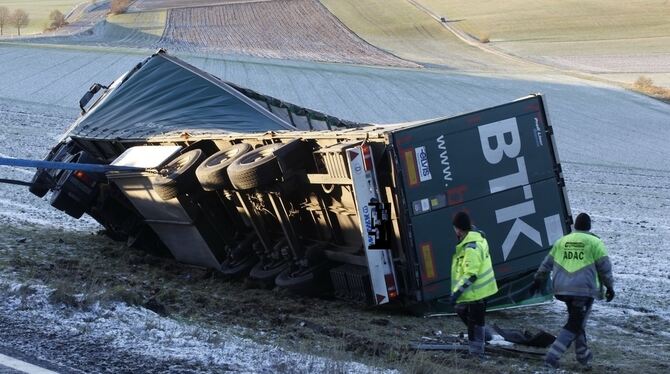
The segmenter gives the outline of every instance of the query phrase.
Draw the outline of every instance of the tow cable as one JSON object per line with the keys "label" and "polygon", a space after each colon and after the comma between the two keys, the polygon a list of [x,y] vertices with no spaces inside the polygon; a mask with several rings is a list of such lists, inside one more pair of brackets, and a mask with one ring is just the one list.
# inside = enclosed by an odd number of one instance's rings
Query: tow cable
{"label": "tow cable", "polygon": [[[89,164],[35,160],[12,158],[6,158],[0,157],[0,166],[6,166],[45,169],[76,170],[93,173],[102,173],[118,171],[119,172],[154,172],[156,170],[138,167],[124,166],[97,164]],[[0,178],[0,183],[28,186],[37,185],[31,182],[17,180]],[[45,184],[44,187],[52,187]]]}

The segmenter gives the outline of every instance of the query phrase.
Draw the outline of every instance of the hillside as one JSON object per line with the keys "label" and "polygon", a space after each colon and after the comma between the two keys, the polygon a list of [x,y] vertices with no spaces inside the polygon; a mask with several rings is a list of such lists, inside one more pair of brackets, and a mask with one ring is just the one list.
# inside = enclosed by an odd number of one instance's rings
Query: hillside
{"label": "hillside", "polygon": [[275,0],[270,1],[234,3],[218,6],[177,8],[169,10],[166,27],[159,45],[173,51],[200,52],[249,55],[270,58],[354,63],[374,65],[389,65],[413,67],[418,65],[401,60],[366,43],[348,30],[330,13],[315,0]]}
{"label": "hillside", "polygon": [[485,53],[475,47],[469,46],[459,40],[438,22],[406,0],[321,0],[321,2],[349,28],[362,38],[374,45],[406,59],[451,70],[478,72],[521,72],[543,70],[536,67]]}
{"label": "hillside", "polygon": [[657,83],[670,87],[670,7],[670,2],[655,0],[611,1],[607,0],[569,1],[540,0],[531,2],[520,0],[498,1],[490,0],[478,1],[475,6],[470,0],[413,0],[436,14],[447,18],[450,24],[477,39],[487,37],[493,46],[528,59],[568,69],[588,72],[602,77],[627,83],[631,83],[641,75],[649,76]]}
{"label": "hillside", "polygon": [[366,42],[353,33],[316,0],[295,0],[199,1],[191,2],[177,1],[141,0],[133,3],[125,14],[110,15],[110,2],[83,3],[74,8],[68,20],[69,24],[55,31],[20,39],[17,41],[44,44],[73,45],[80,47],[99,47],[132,48],[154,50],[164,47],[172,52],[207,55],[248,56],[267,58],[406,67],[420,67],[416,63],[397,57]]}

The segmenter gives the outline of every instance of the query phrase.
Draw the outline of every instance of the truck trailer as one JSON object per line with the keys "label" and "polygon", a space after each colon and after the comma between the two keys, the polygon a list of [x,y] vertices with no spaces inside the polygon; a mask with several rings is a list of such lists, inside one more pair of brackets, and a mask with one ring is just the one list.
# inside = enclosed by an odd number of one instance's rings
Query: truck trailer
{"label": "truck trailer", "polygon": [[[76,219],[87,213],[101,224],[109,236],[133,246],[166,248],[179,262],[213,269],[232,279],[247,277],[274,286],[310,294],[325,294],[368,305],[396,304],[424,314],[450,313],[450,266],[457,239],[450,224],[456,212],[467,211],[489,242],[499,292],[488,300],[488,309],[512,307],[544,302],[552,296],[547,292],[534,296],[527,293],[533,274],[556,239],[568,232],[572,223],[564,181],[544,96],[537,94],[467,114],[407,123],[381,125],[343,120],[226,82],[160,50],[107,86],[95,84],[80,102],[82,113],[44,160],[79,165],[75,168],[39,168],[34,176],[30,191],[41,198],[48,195],[51,205]],[[103,173],[86,165],[109,165],[117,168]]]}

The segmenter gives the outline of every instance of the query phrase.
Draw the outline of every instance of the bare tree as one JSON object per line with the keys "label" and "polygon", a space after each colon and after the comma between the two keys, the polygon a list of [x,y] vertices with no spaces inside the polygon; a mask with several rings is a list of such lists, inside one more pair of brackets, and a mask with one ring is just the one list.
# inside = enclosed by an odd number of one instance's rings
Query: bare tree
{"label": "bare tree", "polygon": [[10,13],[8,8],[3,6],[1,7],[0,8],[0,35],[3,35],[4,26],[9,23],[10,17]]}
{"label": "bare tree", "polygon": [[52,30],[57,29],[67,24],[64,14],[58,10],[52,10],[49,15],[49,19],[51,22],[48,29]]}
{"label": "bare tree", "polygon": [[13,26],[17,27],[18,34],[20,37],[20,29],[23,27],[27,26],[29,23],[29,16],[27,12],[22,9],[16,9],[12,14],[10,18],[10,24],[15,25]]}

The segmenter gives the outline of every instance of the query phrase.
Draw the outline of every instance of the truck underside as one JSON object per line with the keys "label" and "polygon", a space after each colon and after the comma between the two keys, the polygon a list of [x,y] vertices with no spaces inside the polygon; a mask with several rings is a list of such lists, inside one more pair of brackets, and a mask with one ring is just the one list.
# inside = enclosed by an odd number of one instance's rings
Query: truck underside
{"label": "truck underside", "polygon": [[[416,123],[383,126],[344,121],[223,82],[161,51],[113,83],[49,154],[46,160],[85,164],[105,164],[139,167],[139,171],[97,173],[41,169],[35,174],[32,192],[39,196],[49,195],[53,206],[77,218],[86,213],[101,223],[112,238],[145,248],[166,248],[180,262],[212,268],[232,278],[250,277],[262,282],[310,294],[333,294],[340,298],[373,305],[394,302],[426,314],[449,312],[451,254],[457,242],[451,227],[451,217],[458,211],[468,211],[478,227],[487,233],[500,292],[489,300],[489,308],[517,306],[547,300],[547,295],[532,298],[527,291],[531,276],[557,237],[568,231],[571,222],[563,180],[543,97],[536,95],[474,113]],[[150,80],[159,80],[158,87],[147,87]]]}

